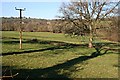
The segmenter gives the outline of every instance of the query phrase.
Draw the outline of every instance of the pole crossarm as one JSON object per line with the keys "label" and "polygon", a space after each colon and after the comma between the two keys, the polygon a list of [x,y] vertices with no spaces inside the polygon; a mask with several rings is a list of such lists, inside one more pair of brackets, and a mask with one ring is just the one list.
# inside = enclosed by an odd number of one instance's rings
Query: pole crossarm
{"label": "pole crossarm", "polygon": [[26,9],[27,8],[21,9],[19,9],[15,7],[15,9],[20,11],[20,19],[22,19],[22,11],[25,11]]}
{"label": "pole crossarm", "polygon": [[19,9],[15,7],[16,11],[17,10],[25,11],[26,9],[27,8],[21,9]]}

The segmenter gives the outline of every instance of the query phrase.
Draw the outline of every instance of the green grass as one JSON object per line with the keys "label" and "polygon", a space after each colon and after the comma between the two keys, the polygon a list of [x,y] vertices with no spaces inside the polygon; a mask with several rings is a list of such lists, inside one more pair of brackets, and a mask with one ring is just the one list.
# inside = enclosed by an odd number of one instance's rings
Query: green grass
{"label": "green grass", "polygon": [[[75,38],[65,37],[65,35],[63,34],[58,34],[47,32],[23,32],[23,49],[21,50],[19,50],[19,32],[9,31],[3,31],[2,34],[2,54],[8,54],[4,56],[1,56],[2,60],[3,71],[3,75],[10,75],[10,71],[8,70],[11,70],[13,75],[14,74],[19,73],[15,78],[26,78],[30,79],[31,78],[35,78],[35,80],[39,80],[36,78],[56,78],[54,77],[62,78],[60,77],[67,78],[118,78],[118,66],[119,68],[118,61],[118,52],[116,51],[107,51],[107,53],[103,55],[101,55],[97,57],[89,58],[88,56],[97,51],[93,48],[88,48],[86,43],[88,43],[88,37],[85,37],[85,39],[82,39],[80,36],[79,39]],[[97,43],[106,44],[105,47],[118,48],[119,48],[118,44],[114,43],[116,42],[104,41],[96,38],[97,41],[94,41]],[[31,39],[38,39],[38,41],[36,42],[32,42]],[[104,53],[105,49],[101,52]],[[87,42],[82,42],[83,40]],[[12,53],[12,55],[8,55],[11,53]]]}

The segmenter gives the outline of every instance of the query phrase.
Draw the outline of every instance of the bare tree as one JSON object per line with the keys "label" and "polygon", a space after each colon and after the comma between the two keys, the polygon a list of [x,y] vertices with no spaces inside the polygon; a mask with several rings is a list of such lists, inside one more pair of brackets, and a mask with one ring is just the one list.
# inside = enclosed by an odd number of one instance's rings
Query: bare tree
{"label": "bare tree", "polygon": [[[80,29],[81,31],[80,33],[87,28],[89,28],[90,33],[89,31],[90,36],[89,41],[89,46],[90,48],[93,47],[92,43],[93,39],[92,41],[93,37],[93,34],[95,34],[97,26],[97,23],[105,18],[107,18],[111,16],[114,16],[114,11],[118,5],[120,3],[118,2],[99,2],[97,1],[93,2],[92,0],[88,2],[83,2],[83,0],[76,0],[76,2],[71,1],[70,3],[63,3],[61,7],[60,8],[60,12],[64,15],[59,17],[63,19],[68,22],[66,24],[66,25],[69,24],[71,24]],[[82,29],[84,30],[81,30]]]}

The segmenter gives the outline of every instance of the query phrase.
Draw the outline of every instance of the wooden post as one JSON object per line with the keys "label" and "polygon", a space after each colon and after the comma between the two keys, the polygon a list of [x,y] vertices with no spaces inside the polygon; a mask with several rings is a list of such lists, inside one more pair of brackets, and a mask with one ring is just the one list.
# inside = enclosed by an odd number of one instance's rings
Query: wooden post
{"label": "wooden post", "polygon": [[20,10],[20,25],[19,29],[20,29],[19,33],[20,37],[20,47],[18,48],[22,49],[22,27],[21,29],[22,25],[22,19],[21,8]]}
{"label": "wooden post", "polygon": [[15,6],[15,9],[20,11],[20,26],[19,27],[20,31],[19,29],[20,39],[20,47],[18,48],[22,49],[22,28],[21,30],[22,22],[22,11],[25,11],[25,7],[24,9],[17,9]]}
{"label": "wooden post", "polygon": [[20,30],[19,34],[20,32],[20,49],[22,49],[22,30]]}

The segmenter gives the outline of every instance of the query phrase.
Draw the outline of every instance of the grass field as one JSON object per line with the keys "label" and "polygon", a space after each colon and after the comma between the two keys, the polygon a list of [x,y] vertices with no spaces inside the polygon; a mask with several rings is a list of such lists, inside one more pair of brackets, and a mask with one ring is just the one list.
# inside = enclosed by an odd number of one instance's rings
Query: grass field
{"label": "grass field", "polygon": [[[64,78],[68,79],[73,78],[118,78],[118,68],[120,65],[118,65],[118,58],[119,52],[115,50],[107,50],[109,51],[103,50],[100,52],[103,53],[106,51],[106,54],[103,54],[99,56],[95,57],[90,57],[90,55],[97,51],[93,48],[88,48],[87,46],[88,41],[88,37],[79,37],[79,39],[75,38],[67,37],[63,34],[58,34],[47,32],[23,32],[23,49],[19,51],[19,32],[9,31],[3,31],[2,34],[2,55],[4,56],[0,56],[0,58],[2,58],[2,68],[3,75],[9,75],[19,73],[18,75],[13,78],[15,79],[28,80],[30,79],[35,80],[39,80],[36,78]],[[118,43],[107,41],[102,40],[95,38],[94,43],[106,44],[102,47],[108,47],[116,49],[120,48]],[[33,39],[38,39],[34,42]]]}

